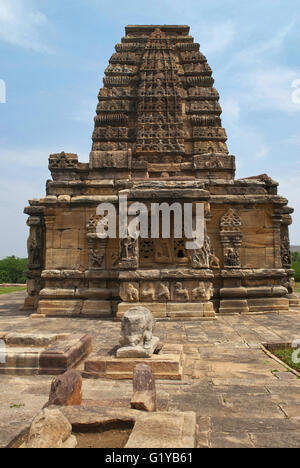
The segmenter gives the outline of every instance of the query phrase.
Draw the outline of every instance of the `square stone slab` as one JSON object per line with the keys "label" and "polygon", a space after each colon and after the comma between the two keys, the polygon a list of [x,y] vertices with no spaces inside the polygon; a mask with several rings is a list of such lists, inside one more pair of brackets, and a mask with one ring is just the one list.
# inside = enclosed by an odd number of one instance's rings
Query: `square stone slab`
{"label": "square stone slab", "polygon": [[[149,358],[121,358],[107,354],[108,355],[96,355],[85,361],[84,366],[83,377],[90,378],[123,379],[132,379],[134,369],[137,364],[142,363],[149,365],[153,370],[155,378],[159,379],[182,380],[182,366],[183,358],[182,345],[179,353],[171,353],[168,349],[168,345],[165,344],[159,354],[154,354]],[[164,350],[165,346],[167,351],[165,354]]]}
{"label": "square stone slab", "polygon": [[159,342],[159,338],[154,336],[153,336],[148,348],[145,348],[141,346],[124,346],[118,349],[116,353],[116,357],[119,358],[151,358]]}
{"label": "square stone slab", "polygon": [[32,375],[36,374],[55,375],[61,374],[73,367],[84,358],[92,351],[92,345],[91,336],[84,334],[70,334],[56,335],[52,334],[46,335],[37,334],[36,336],[32,333],[28,334],[10,333],[5,335],[0,352],[0,374],[11,375]]}

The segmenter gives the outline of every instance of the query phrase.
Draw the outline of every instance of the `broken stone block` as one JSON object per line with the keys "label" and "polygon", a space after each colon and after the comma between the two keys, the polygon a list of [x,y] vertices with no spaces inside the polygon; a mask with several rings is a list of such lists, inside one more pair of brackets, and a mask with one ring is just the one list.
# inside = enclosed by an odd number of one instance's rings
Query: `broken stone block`
{"label": "broken stone block", "polygon": [[155,380],[153,371],[149,365],[145,364],[139,364],[134,368],[133,379],[133,389],[134,393],[131,402],[131,408],[139,410],[152,412],[157,410],[156,393]]}
{"label": "broken stone block", "polygon": [[120,343],[122,347],[118,349],[116,354],[118,358],[138,357],[145,358],[150,358],[154,352],[159,341],[158,337],[153,336],[153,329],[155,324],[155,320],[150,310],[145,307],[137,306],[128,310],[124,315],[122,319]]}
{"label": "broken stone block", "polygon": [[54,378],[52,382],[50,392],[49,399],[48,403],[43,407],[45,408],[53,405],[60,406],[72,406],[81,405],[82,401],[82,378],[80,374],[74,370],[70,370],[61,375]]}
{"label": "broken stone block", "polygon": [[75,448],[77,445],[77,438],[71,434],[72,426],[66,417],[57,409],[43,409],[34,419],[31,425],[26,448]]}

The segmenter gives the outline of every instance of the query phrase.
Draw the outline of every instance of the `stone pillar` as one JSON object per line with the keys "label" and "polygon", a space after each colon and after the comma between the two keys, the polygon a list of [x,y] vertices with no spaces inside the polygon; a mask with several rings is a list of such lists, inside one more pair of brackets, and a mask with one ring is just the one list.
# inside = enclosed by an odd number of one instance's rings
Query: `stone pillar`
{"label": "stone pillar", "polygon": [[27,223],[30,229],[27,245],[28,252],[27,281],[27,295],[22,310],[31,310],[37,308],[39,293],[42,288],[41,274],[44,266],[44,235],[45,237],[44,220],[42,214],[39,215],[33,214],[28,218]]}
{"label": "stone pillar", "polygon": [[[247,296],[247,292],[245,288],[241,287],[241,276],[240,272],[241,268],[240,252],[242,241],[242,230],[241,232],[242,221],[238,213],[231,208],[221,217],[220,224],[220,231],[221,243],[223,247],[223,255],[224,269],[221,273],[224,279],[223,282],[223,288],[221,288],[220,293],[221,298],[219,312],[222,313],[248,313],[249,309],[246,297]],[[232,269],[233,275],[229,274]]]}
{"label": "stone pillar", "polygon": [[282,215],[275,209],[272,217],[273,221],[274,243],[274,267],[277,268],[282,268],[281,249],[281,229]]}
{"label": "stone pillar", "polygon": [[157,407],[156,394],[155,380],[153,371],[149,365],[145,364],[139,364],[134,368],[133,379],[133,396],[131,402],[131,408],[144,411],[156,411]]}

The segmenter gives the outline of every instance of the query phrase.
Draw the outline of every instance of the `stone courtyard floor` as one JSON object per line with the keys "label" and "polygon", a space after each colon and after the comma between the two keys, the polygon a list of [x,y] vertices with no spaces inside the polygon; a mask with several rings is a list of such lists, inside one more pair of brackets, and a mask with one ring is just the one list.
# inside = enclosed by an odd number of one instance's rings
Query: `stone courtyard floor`
{"label": "stone courtyard floor", "polygon": [[[282,315],[276,314],[244,316],[223,316],[212,322],[157,322],[155,333],[166,343],[183,344],[185,353],[184,376],[182,381],[157,381],[158,404],[160,409],[166,411],[196,411],[198,424],[197,447],[234,447],[238,448],[269,447],[300,447],[300,379],[265,354],[260,348],[261,342],[300,339],[300,312]],[[84,332],[92,335],[94,351],[108,351],[118,343],[120,323],[106,320],[70,318],[29,319],[27,312],[19,311],[24,298],[23,291],[0,297],[0,331],[31,332]],[[44,376],[0,376],[0,447],[5,447],[10,440],[29,424],[31,419],[47,401],[52,377]],[[132,381],[83,380],[83,399],[100,400],[104,406],[118,406],[129,407],[132,394]],[[81,362],[78,369],[84,368]]]}

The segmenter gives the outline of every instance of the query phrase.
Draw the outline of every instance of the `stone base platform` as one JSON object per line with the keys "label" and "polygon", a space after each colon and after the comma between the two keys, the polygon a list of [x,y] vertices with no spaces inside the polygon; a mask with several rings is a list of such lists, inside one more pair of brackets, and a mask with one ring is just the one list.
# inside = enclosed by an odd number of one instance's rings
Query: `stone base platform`
{"label": "stone base platform", "polygon": [[38,305],[37,314],[44,315],[48,317],[66,317],[64,316],[75,317],[80,316],[80,317],[103,318],[112,318],[112,302],[109,300],[92,300],[70,299],[58,299],[49,298],[45,299],[40,299]]}
{"label": "stone base platform", "polygon": [[150,366],[154,373],[155,378],[159,379],[180,380],[182,379],[183,351],[183,346],[181,345],[165,344],[159,353],[160,354],[153,354],[151,358],[118,358],[113,355],[96,355],[85,361],[84,366],[84,370],[82,374],[83,378],[100,378],[120,380],[133,378],[133,370],[137,364],[144,363]]}
{"label": "stone base platform", "polygon": [[121,320],[126,311],[136,305],[148,308],[152,313],[155,318],[163,318],[171,320],[204,320],[204,321],[217,319],[212,302],[195,303],[183,302],[182,303],[176,302],[165,303],[145,302],[134,303],[128,302],[123,302],[118,305],[117,319]]}
{"label": "stone base platform", "polygon": [[0,333],[1,346],[0,349],[0,374],[11,375],[57,375],[62,374],[79,363],[83,359],[89,355],[92,350],[92,341],[90,336],[85,334],[68,334],[60,335],[50,334],[46,335],[36,334],[32,334]]}
{"label": "stone base platform", "polygon": [[289,299],[284,297],[279,298],[277,297],[269,298],[261,297],[259,298],[251,298],[243,299],[239,298],[231,299],[222,299],[220,302],[220,306],[219,311],[220,315],[235,314],[247,315],[250,314],[258,314],[274,312],[284,312],[288,313],[290,309]]}

